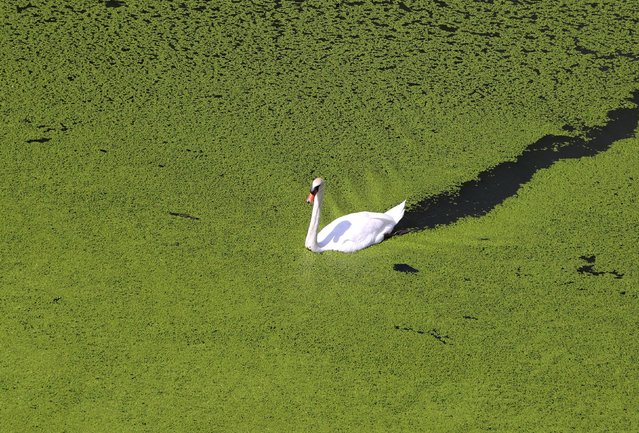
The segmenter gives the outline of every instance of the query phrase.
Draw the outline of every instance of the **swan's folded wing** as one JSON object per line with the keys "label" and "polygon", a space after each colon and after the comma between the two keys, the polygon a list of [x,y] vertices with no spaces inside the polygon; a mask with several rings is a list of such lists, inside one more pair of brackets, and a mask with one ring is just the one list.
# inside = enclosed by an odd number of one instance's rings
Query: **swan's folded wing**
{"label": "swan's folded wing", "polygon": [[370,212],[360,212],[341,217],[333,221],[321,230],[318,236],[318,245],[324,250],[335,250],[347,252],[355,251],[380,242],[384,239],[384,235],[389,233],[395,225],[394,219],[386,214]]}

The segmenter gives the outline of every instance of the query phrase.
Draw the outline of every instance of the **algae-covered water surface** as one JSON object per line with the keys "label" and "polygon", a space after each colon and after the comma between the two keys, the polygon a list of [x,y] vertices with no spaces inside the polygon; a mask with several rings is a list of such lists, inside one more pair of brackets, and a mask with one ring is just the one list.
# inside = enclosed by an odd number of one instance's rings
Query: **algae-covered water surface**
{"label": "algae-covered water surface", "polygon": [[[2,2],[0,86],[0,200],[3,224],[0,229],[0,431],[37,431],[636,431],[639,427],[639,276],[637,269],[639,234],[639,108],[639,10],[634,1],[217,1],[26,1]],[[327,179],[322,224],[342,214],[364,210],[383,211],[407,198],[407,218],[390,240],[353,254],[313,254],[303,248],[311,210],[304,200],[313,177]]]}

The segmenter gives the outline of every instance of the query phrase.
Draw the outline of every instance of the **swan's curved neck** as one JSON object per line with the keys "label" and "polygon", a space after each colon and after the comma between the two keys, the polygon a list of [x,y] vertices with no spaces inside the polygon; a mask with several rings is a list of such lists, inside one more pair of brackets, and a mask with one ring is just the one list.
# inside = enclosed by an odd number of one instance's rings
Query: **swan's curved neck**
{"label": "swan's curved neck", "polygon": [[314,199],[312,213],[308,231],[305,243],[306,248],[314,252],[320,252],[321,250],[318,244],[317,239],[318,230],[320,217],[320,208],[323,197],[323,186],[321,186]]}

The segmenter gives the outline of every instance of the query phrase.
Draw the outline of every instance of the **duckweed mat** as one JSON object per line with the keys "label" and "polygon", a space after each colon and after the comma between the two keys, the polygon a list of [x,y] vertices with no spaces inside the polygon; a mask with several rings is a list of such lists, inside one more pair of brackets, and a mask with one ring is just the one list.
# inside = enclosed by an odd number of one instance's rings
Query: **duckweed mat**
{"label": "duckweed mat", "polygon": [[[0,2],[0,120],[0,208],[0,432],[107,431],[381,431],[546,431],[618,432],[639,430],[638,306],[639,146],[637,118],[639,12],[634,1],[315,1],[30,1]],[[409,208],[402,234],[356,254],[313,254],[302,247],[311,211],[303,199],[316,175],[328,181],[322,223],[349,212],[387,209],[407,198]],[[508,192],[495,199],[495,186],[507,184]]]}

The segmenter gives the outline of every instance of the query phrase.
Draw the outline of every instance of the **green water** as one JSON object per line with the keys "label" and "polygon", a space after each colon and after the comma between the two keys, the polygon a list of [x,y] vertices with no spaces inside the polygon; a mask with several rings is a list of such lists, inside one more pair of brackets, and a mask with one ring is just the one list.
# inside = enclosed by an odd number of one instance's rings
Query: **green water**
{"label": "green water", "polygon": [[[313,254],[302,248],[311,211],[304,200],[314,176],[328,180],[323,223],[348,212],[386,209],[405,199],[411,204],[459,185],[501,162],[515,158],[527,146],[546,134],[582,134],[588,127],[605,124],[608,110],[631,106],[627,98],[639,87],[638,10],[634,1],[356,2],[195,2],[119,2],[2,2],[0,89],[0,200],[3,223],[0,230],[0,431],[434,431],[636,431],[639,427],[638,257],[639,138],[618,141],[598,156],[560,162],[540,172],[516,194],[486,216],[395,238],[355,254]],[[395,263],[407,263],[421,272],[408,275],[392,270]],[[593,275],[576,271],[594,254]]]}

